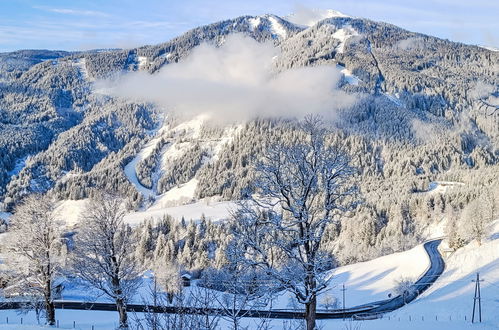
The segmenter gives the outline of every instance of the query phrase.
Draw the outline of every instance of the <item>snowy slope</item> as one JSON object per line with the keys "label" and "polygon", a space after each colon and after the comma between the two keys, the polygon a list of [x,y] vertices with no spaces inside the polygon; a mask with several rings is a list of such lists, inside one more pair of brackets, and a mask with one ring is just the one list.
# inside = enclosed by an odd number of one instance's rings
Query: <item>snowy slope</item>
{"label": "snowy slope", "polygon": [[474,280],[478,271],[482,280],[481,285],[483,319],[487,326],[499,326],[499,320],[499,220],[491,224],[489,237],[480,247],[476,242],[472,242],[463,248],[458,250],[446,260],[446,269],[440,278],[416,301],[395,314],[396,316],[405,317],[409,315],[426,315],[427,318],[436,316],[442,319],[464,320],[464,316],[471,317],[474,293]]}
{"label": "snowy slope", "polygon": [[358,85],[361,80],[356,76],[352,74],[353,73],[344,66],[339,64],[336,65],[336,66],[340,71],[343,75],[344,78],[346,82],[352,85]]}
{"label": "snowy slope", "polygon": [[126,222],[133,224],[137,224],[149,218],[160,218],[166,214],[167,214],[178,220],[179,220],[183,217],[187,220],[200,220],[203,214],[208,220],[214,221],[227,219],[230,217],[231,211],[236,207],[236,203],[231,201],[212,202],[210,199],[203,199],[196,202],[189,204],[160,208],[156,209],[154,205],[150,208],[144,211],[141,211],[128,214],[125,218]]}
{"label": "snowy slope", "polygon": [[345,48],[345,45],[348,39],[355,36],[358,36],[359,34],[354,28],[349,25],[345,25],[345,26],[337,30],[333,33],[332,37],[340,41],[340,43],[336,48],[339,53],[343,53]]}
{"label": "snowy slope", "polygon": [[[328,290],[319,297],[319,308],[324,308],[321,304],[325,297],[329,295],[338,299],[339,306],[342,306],[342,286],[344,283],[346,290],[345,305],[347,308],[381,300],[388,299],[388,294],[395,296],[394,291],[398,280],[405,279],[418,279],[426,270],[429,266],[429,259],[422,244],[412,249],[404,252],[385,256],[366,262],[358,263],[338,268],[330,272],[331,280]],[[273,304],[274,308],[290,308],[291,295],[287,293],[278,297]]]}
{"label": "snowy slope", "polygon": [[61,221],[65,223],[69,226],[76,225],[79,221],[87,202],[87,198],[82,200],[67,200],[59,202],[55,210],[55,216]]}
{"label": "snowy slope", "polygon": [[[176,203],[170,204],[166,202],[163,204],[154,204],[148,209],[135,212],[131,212],[125,216],[125,221],[133,225],[139,224],[145,220],[150,218],[159,219],[168,214],[179,221],[183,217],[187,220],[199,220],[204,215],[208,220],[215,221],[224,220],[229,218],[232,212],[236,207],[236,202],[230,201],[217,201],[216,199],[208,198],[193,202],[191,198],[192,188],[195,183],[194,179],[178,188],[174,188],[162,196],[166,199],[172,194],[178,202],[189,201],[191,203],[176,205]],[[61,202],[56,209],[56,214],[58,218],[69,226],[76,225],[79,221],[79,217],[82,215],[87,199],[75,201],[69,200]],[[183,201],[182,196],[185,198]]]}
{"label": "snowy slope", "polygon": [[301,9],[297,12],[289,15],[285,17],[286,20],[297,25],[302,26],[310,27],[314,25],[318,22],[325,19],[329,18],[338,17],[351,17],[340,12],[331,9],[325,10],[320,9],[316,9],[300,8]]}
{"label": "snowy slope", "polygon": [[268,19],[270,21],[271,25],[271,32],[275,35],[276,35],[282,39],[286,39],[287,35],[286,29],[279,23],[275,17],[271,16],[269,16]]}

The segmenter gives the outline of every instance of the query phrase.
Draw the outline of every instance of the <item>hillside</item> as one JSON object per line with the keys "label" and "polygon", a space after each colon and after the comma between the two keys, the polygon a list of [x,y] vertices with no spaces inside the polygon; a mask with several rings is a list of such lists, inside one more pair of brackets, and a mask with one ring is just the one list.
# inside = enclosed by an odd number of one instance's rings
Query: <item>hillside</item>
{"label": "hillside", "polygon": [[[358,171],[357,177],[365,203],[351,214],[349,220],[331,233],[330,249],[337,250],[341,263],[350,263],[409,248],[428,237],[428,230],[443,218],[449,222],[451,212],[460,213],[468,204],[485,194],[495,201],[499,169],[499,113],[494,107],[497,97],[499,53],[489,50],[407,31],[389,24],[335,14],[320,21],[297,24],[274,15],[245,16],[200,27],[162,44],[131,49],[74,53],[30,51],[1,54],[0,63],[0,196],[4,211],[11,211],[21,197],[31,192],[53,191],[60,200],[79,200],[87,198],[95,187],[118,191],[130,199],[131,221],[135,222],[148,217],[171,213],[178,218],[199,219],[205,208],[216,203],[227,203],[247,197],[252,180],[252,166],[264,148],[268,138],[293,134],[292,120],[279,118],[255,118],[218,125],[200,115],[190,119],[176,116],[156,104],[116,96],[99,88],[101,81],[136,72],[158,76],[168,65],[185,62],[198,45],[206,43],[221,47],[229,35],[242,34],[259,42],[270,42],[278,51],[273,70],[286,73],[292,69],[327,66],[341,72],[335,88],[358,101],[335,110],[331,125],[331,142],[349,153]],[[426,193],[432,181],[454,181],[464,183],[440,194]],[[209,213],[213,221],[223,213],[224,209]],[[357,237],[359,243],[352,246],[350,237]]]}

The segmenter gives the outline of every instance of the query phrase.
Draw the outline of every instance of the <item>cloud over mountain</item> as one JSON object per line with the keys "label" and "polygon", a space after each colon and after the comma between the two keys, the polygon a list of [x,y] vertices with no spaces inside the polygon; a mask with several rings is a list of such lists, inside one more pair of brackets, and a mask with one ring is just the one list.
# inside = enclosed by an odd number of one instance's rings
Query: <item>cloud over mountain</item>
{"label": "cloud over mountain", "polygon": [[335,110],[351,105],[356,99],[337,88],[341,78],[341,72],[334,66],[323,66],[292,69],[284,72],[275,72],[273,62],[280,51],[270,43],[259,43],[249,38],[239,35],[231,35],[219,48],[209,44],[203,44],[194,49],[185,60],[165,66],[159,73],[152,75],[140,72],[126,74],[112,83],[112,94],[119,96],[153,102],[179,115],[190,116],[206,114],[217,120],[228,121],[245,120],[257,117],[298,117],[310,113],[320,113],[330,118],[334,116]]}

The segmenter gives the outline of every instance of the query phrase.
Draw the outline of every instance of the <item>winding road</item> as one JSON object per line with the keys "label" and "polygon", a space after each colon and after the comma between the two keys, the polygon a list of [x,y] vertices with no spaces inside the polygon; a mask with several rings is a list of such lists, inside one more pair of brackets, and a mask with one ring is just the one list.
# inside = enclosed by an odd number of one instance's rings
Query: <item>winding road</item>
{"label": "winding road", "polygon": [[[397,296],[393,298],[361,305],[345,309],[341,309],[324,312],[316,312],[317,319],[326,319],[349,318],[353,317],[362,318],[373,318],[378,315],[398,309],[411,302],[416,299],[419,295],[430,287],[444,271],[445,264],[438,248],[442,240],[438,239],[424,243],[424,247],[430,259],[430,266],[426,271],[414,284],[411,292],[403,296]],[[169,306],[163,307],[135,304],[127,304],[127,311],[134,312],[177,313],[207,315],[228,315],[227,311],[219,308],[175,307]],[[274,310],[269,311],[255,310],[240,310],[237,314],[241,317],[292,319],[299,319],[304,317],[304,311]],[[62,301],[56,301],[54,306],[58,309],[85,310],[108,311],[116,311],[116,305],[112,303],[97,303]],[[0,310],[4,309],[17,309],[22,306],[22,302],[6,302],[0,304]]]}

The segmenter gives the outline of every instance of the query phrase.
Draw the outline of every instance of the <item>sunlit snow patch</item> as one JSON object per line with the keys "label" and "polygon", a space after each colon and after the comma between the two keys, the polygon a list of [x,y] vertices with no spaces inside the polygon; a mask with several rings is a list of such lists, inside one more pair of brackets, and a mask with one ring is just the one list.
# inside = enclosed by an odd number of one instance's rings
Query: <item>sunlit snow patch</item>
{"label": "sunlit snow patch", "polygon": [[356,76],[352,74],[352,72],[342,65],[337,64],[337,67],[343,75],[346,82],[352,85],[358,85],[361,80]]}
{"label": "sunlit snow patch", "polygon": [[255,17],[250,19],[249,18],[249,23],[253,31],[257,29],[259,26],[261,22],[261,18],[259,17]]}
{"label": "sunlit snow patch", "polygon": [[297,25],[303,26],[307,26],[309,27],[314,25],[318,22],[325,19],[329,18],[340,17],[351,17],[338,11],[333,10],[329,9],[328,10],[316,9],[300,8],[302,9],[297,12],[285,17],[286,20]]}
{"label": "sunlit snow patch", "polygon": [[271,33],[281,38],[282,39],[286,39],[287,35],[286,29],[283,27],[281,23],[279,23],[275,17],[269,16],[268,19],[270,21],[271,25]]}
{"label": "sunlit snow patch", "polygon": [[147,64],[148,64],[148,60],[147,57],[142,56],[138,56],[137,58],[138,62],[138,66],[139,70],[140,70],[144,69]]}
{"label": "sunlit snow patch", "polygon": [[345,48],[346,41],[350,38],[354,36],[359,36],[358,32],[349,25],[345,25],[345,26],[337,30],[333,33],[332,37],[340,41],[340,43],[336,48],[337,52],[339,53],[343,53]]}

